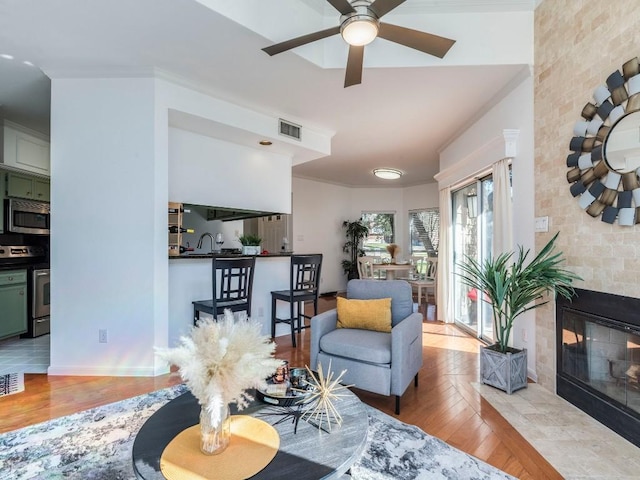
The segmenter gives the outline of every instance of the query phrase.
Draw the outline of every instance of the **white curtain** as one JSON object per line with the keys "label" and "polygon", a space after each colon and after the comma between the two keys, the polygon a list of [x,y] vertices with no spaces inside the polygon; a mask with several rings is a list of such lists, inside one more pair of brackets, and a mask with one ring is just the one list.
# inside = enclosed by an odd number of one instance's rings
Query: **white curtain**
{"label": "white curtain", "polygon": [[439,198],[440,218],[440,234],[438,256],[437,282],[438,286],[437,291],[437,314],[438,320],[449,323],[453,323],[454,319],[453,310],[453,294],[452,271],[453,260],[452,247],[452,227],[453,229],[451,187],[447,187],[440,190]]}
{"label": "white curtain", "polygon": [[493,257],[497,256],[502,253],[511,251],[513,247],[512,218],[512,203],[509,170],[510,158],[505,158],[493,164],[492,168],[493,186]]}

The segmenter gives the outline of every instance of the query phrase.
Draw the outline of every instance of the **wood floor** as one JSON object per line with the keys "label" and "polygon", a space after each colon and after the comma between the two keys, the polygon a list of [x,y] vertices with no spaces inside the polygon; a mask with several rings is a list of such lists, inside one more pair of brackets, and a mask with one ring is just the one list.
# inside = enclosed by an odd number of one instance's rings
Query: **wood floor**
{"label": "wood floor", "polygon": [[[410,385],[401,400],[400,420],[418,426],[428,433],[521,479],[562,479],[561,475],[476,392],[470,383],[478,380],[477,353],[479,342],[451,325],[427,321],[423,325],[424,339],[424,365],[419,375],[419,387]],[[177,375],[168,375],[152,378],[126,377],[73,377],[26,374],[25,379],[25,392],[0,398],[0,433],[169,386],[181,382]],[[309,363],[309,330],[304,330],[299,339],[297,349],[292,348],[289,336],[278,337],[276,356],[289,360],[290,365],[301,366]],[[394,398],[353,389],[362,401],[393,416]],[[335,299],[322,298],[320,308],[321,312],[335,306]]]}

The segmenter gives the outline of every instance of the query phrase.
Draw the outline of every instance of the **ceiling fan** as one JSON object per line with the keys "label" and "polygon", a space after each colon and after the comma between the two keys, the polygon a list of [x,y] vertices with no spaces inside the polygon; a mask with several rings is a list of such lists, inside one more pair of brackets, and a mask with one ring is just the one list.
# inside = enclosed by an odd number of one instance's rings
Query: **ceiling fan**
{"label": "ceiling fan", "polygon": [[404,2],[404,0],[327,0],[333,7],[341,13],[340,25],[288,40],[262,49],[271,56],[340,33],[345,41],[349,44],[349,50],[344,87],[360,84],[362,77],[364,46],[370,43],[378,36],[385,39],[423,52],[440,58],[444,57],[455,41],[447,38],[407,28],[381,22],[380,18]]}

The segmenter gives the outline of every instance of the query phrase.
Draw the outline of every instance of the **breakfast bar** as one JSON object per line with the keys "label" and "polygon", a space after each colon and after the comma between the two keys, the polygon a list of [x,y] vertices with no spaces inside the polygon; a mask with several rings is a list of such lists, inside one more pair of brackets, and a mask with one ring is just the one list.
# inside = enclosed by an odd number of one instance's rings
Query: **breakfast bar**
{"label": "breakfast bar", "polygon": [[[169,345],[175,345],[181,335],[185,334],[193,324],[193,310],[192,301],[212,298],[212,257],[237,257],[242,256],[237,254],[217,254],[191,254],[176,256],[169,256]],[[290,282],[290,262],[291,252],[283,253],[257,255],[253,282],[252,303],[252,318],[262,323],[262,333],[270,336],[271,314],[271,291],[288,289]],[[288,333],[285,325],[277,325],[283,329],[275,335]]]}

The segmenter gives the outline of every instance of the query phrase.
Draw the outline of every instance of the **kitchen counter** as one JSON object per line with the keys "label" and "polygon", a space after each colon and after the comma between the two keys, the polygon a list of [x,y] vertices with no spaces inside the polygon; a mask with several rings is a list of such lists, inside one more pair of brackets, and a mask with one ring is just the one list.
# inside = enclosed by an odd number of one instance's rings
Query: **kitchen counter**
{"label": "kitchen counter", "polygon": [[207,254],[203,253],[191,253],[183,254],[179,256],[168,256],[169,259],[192,259],[213,258],[214,256],[217,258],[224,258],[247,257],[254,256],[257,258],[284,257],[289,257],[293,255],[293,252],[279,252],[277,253],[272,253],[256,255],[249,255],[226,253],[211,253]]}

